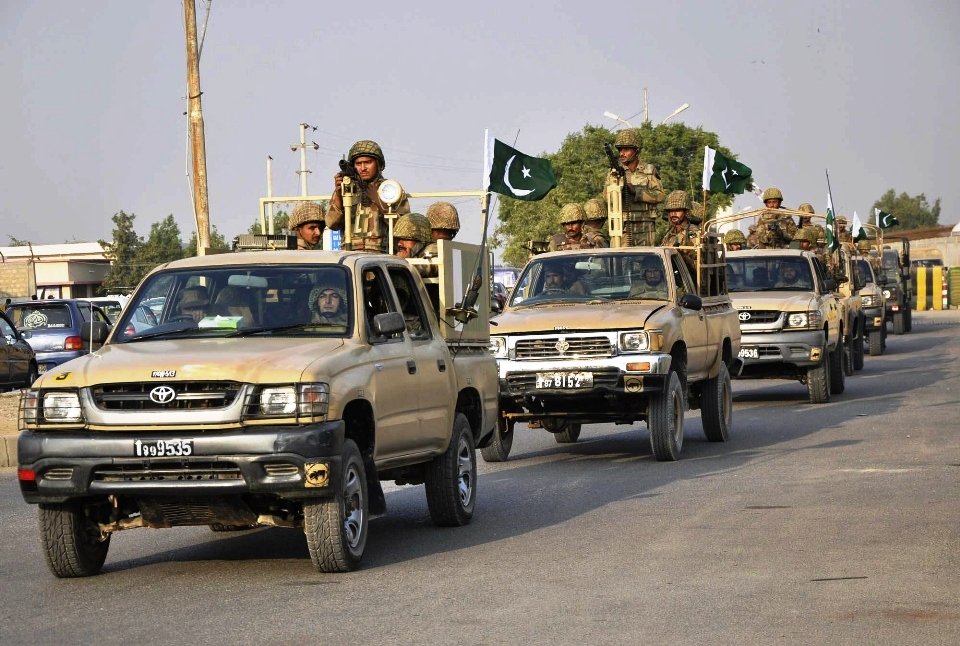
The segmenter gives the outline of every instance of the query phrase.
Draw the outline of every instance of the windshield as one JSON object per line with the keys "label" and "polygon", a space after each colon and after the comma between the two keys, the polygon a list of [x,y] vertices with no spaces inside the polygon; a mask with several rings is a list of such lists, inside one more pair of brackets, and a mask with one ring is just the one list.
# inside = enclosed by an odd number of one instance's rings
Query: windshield
{"label": "windshield", "polygon": [[813,289],[813,281],[809,263],[804,258],[795,256],[787,257],[764,256],[760,257],[727,260],[727,284],[729,292],[780,291],[807,291]]}
{"label": "windshield", "polygon": [[127,342],[166,338],[265,335],[340,337],[350,335],[353,323],[353,298],[348,271],[340,265],[299,265],[289,266],[208,267],[167,271],[154,274],[142,285],[124,310],[113,342]]}
{"label": "windshield", "polygon": [[669,289],[662,259],[659,255],[650,253],[610,254],[603,255],[573,254],[534,260],[528,263],[512,292],[510,302],[511,306],[569,302],[635,300],[668,300]]}

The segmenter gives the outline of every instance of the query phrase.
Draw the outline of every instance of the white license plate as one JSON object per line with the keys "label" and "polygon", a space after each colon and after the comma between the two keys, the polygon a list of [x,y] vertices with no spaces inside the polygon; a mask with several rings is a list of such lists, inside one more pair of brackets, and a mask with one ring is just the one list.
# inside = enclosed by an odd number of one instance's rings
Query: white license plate
{"label": "white license plate", "polygon": [[739,358],[744,359],[759,359],[759,353],[758,348],[752,347],[742,347],[739,352]]}
{"label": "white license plate", "polygon": [[547,372],[545,373],[537,373],[536,382],[536,388],[541,389],[572,389],[593,388],[593,376],[591,372]]}
{"label": "white license plate", "polygon": [[145,442],[138,439],[133,442],[133,455],[137,457],[172,457],[189,456],[193,454],[193,440],[185,440],[177,439],[149,441]]}
{"label": "white license plate", "polygon": [[42,374],[46,372],[48,368],[49,367],[45,364],[38,364],[38,374]]}

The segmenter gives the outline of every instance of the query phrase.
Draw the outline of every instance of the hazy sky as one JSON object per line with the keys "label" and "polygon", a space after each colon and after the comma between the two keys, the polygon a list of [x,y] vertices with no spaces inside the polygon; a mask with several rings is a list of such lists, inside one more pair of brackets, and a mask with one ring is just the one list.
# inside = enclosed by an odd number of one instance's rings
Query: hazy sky
{"label": "hazy sky", "polygon": [[[873,202],[888,189],[942,199],[941,224],[960,221],[960,183],[956,180],[960,114],[960,3],[943,1],[664,2],[356,2],[214,0],[201,59],[211,221],[229,240],[257,218],[258,198],[266,193],[266,158],[273,156],[274,194],[298,195],[298,123],[315,125],[308,135],[321,149],[309,152],[310,194],[329,193],[337,161],[357,138],[373,138],[385,148],[388,176],[412,191],[480,189],[484,129],[531,155],[557,151],[564,137],[589,123],[615,127],[604,110],[630,117],[643,109],[643,87],[648,88],[650,120],[659,121],[684,102],[692,104],[678,119],[713,132],[750,167],[761,186],[779,185],[791,207],[808,200],[821,212],[825,206],[824,169],[829,169],[837,210],[866,218]],[[0,9],[0,146],[0,247],[12,236],[38,244],[111,238],[111,216],[121,209],[135,214],[139,234],[172,212],[187,240],[195,227],[186,175],[185,52],[182,6],[172,1],[1,0]],[[478,209],[474,200],[460,200],[465,239],[479,240]],[[760,205],[756,196],[738,197],[737,207]]]}

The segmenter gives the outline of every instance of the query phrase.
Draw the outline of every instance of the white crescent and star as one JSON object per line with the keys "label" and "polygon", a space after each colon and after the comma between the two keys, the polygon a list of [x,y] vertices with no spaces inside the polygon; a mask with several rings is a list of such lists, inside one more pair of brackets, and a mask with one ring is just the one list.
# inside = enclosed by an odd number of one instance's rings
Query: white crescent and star
{"label": "white crescent and star", "polygon": [[[509,174],[510,168],[517,155],[512,155],[506,163],[504,171],[503,182],[512,193],[517,196],[525,196],[533,193],[535,189],[520,189],[516,188],[510,183]],[[531,178],[530,170],[524,166],[522,169],[523,178]]]}

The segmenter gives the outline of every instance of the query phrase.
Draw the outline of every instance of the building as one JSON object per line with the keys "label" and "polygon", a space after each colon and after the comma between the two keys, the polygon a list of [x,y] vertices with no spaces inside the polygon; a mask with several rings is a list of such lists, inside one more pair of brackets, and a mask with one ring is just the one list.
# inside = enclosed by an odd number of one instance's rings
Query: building
{"label": "building", "polygon": [[0,247],[0,298],[24,299],[33,297],[42,298],[78,298],[96,296],[111,263],[104,255],[104,248],[97,242],[72,243]]}

